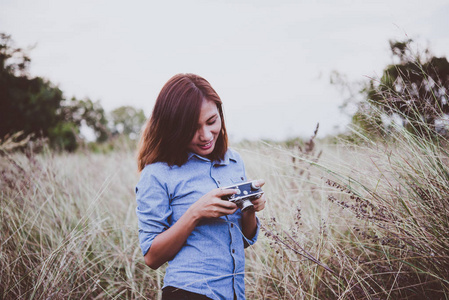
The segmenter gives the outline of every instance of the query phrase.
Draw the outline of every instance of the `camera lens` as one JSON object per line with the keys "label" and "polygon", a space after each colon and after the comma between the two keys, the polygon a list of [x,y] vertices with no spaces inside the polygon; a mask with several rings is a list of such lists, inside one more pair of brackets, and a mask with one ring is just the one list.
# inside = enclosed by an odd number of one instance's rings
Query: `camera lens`
{"label": "camera lens", "polygon": [[252,209],[253,209],[254,206],[250,200],[246,200],[244,201],[243,201],[241,209],[241,211],[246,211]]}

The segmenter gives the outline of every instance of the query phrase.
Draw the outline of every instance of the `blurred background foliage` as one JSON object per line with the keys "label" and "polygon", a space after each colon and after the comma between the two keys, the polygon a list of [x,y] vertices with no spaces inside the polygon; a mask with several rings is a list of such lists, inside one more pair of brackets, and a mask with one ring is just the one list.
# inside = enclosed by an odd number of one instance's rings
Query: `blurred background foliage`
{"label": "blurred background foliage", "polygon": [[[27,137],[32,140],[45,138],[53,149],[74,151],[81,145],[87,145],[88,141],[82,131],[91,132],[95,143],[111,142],[121,136],[119,140],[129,139],[136,140],[146,119],[143,110],[128,106],[120,107],[107,114],[99,101],[93,101],[89,98],[79,99],[74,97],[67,99],[59,87],[47,79],[39,77],[31,77],[28,71],[31,60],[24,49],[15,47],[11,36],[0,32],[0,140],[8,140],[12,135],[16,141]],[[19,131],[22,135],[16,135]],[[91,149],[99,149],[98,146]]]}
{"label": "blurred background foliage", "polygon": [[[67,98],[57,85],[44,78],[30,76],[28,71],[31,60],[24,49],[16,47],[10,35],[0,32],[0,144],[14,135],[14,140],[18,141],[27,137],[32,141],[44,138],[53,149],[73,151],[81,146],[94,151],[108,151],[123,143],[134,144],[146,119],[143,110],[129,106],[121,106],[108,113],[104,110],[100,102],[88,99]],[[334,72],[331,78],[331,83],[339,87],[347,96],[342,105],[342,111],[347,110],[358,133],[362,132],[371,138],[388,135],[397,125],[423,137],[449,136],[449,106],[447,94],[449,89],[449,63],[446,58],[433,55],[430,49],[417,50],[412,39],[401,41],[390,41],[392,63],[385,67],[380,78],[372,78],[358,82],[350,82],[340,73]],[[360,137],[345,133],[345,138],[354,141],[360,141]]]}
{"label": "blurred background foliage", "polygon": [[113,134],[125,135],[132,139],[136,139],[146,119],[145,115],[142,109],[137,109],[131,106],[122,106],[115,109],[110,113],[110,121],[112,122]]}
{"label": "blurred background foliage", "polygon": [[403,41],[389,41],[392,63],[385,67],[380,78],[375,77],[359,82],[349,82],[345,76],[335,71],[331,77],[331,83],[337,85],[347,97],[342,106],[343,111],[348,109],[352,119],[352,125],[371,138],[387,135],[397,128],[403,128],[424,138],[432,138],[449,135],[449,105],[448,101],[449,81],[449,63],[446,57],[436,57],[428,47],[420,51],[411,38]]}

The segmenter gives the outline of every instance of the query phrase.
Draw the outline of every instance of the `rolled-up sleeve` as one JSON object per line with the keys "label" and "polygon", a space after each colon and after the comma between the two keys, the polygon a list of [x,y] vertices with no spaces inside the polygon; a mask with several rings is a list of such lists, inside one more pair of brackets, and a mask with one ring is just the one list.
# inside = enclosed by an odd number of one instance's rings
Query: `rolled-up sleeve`
{"label": "rolled-up sleeve", "polygon": [[169,228],[169,224],[172,213],[171,207],[169,204],[169,198],[166,186],[157,175],[157,170],[154,169],[152,165],[150,165],[142,171],[140,179],[136,187],[136,198],[137,204],[136,213],[138,218],[139,234],[139,241],[143,256],[147,253],[155,237],[162,232]]}

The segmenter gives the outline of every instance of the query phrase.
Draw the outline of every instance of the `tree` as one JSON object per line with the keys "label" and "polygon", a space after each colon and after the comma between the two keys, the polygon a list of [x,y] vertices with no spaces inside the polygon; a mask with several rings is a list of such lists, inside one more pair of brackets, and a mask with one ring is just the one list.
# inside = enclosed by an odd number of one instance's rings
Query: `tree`
{"label": "tree", "polygon": [[31,78],[28,73],[28,67],[31,60],[23,49],[14,47],[11,36],[0,32],[0,138],[22,131],[26,135],[32,135],[36,138],[43,137],[49,139],[52,146],[67,150],[75,150],[80,139],[80,127],[83,122],[95,131],[98,141],[105,141],[109,135],[104,111],[99,102],[93,102],[89,99],[83,100],[72,99],[68,101],[65,100],[63,93],[59,88],[48,80],[38,77]]}
{"label": "tree", "polygon": [[131,139],[136,139],[139,135],[141,129],[146,119],[145,115],[142,109],[137,109],[133,107],[129,106],[122,106],[110,112],[110,117],[112,124],[112,132],[114,133],[123,134],[127,136]]}
{"label": "tree", "polygon": [[99,101],[94,102],[88,98],[80,100],[73,97],[69,100],[63,102],[61,106],[60,113],[63,119],[67,122],[74,124],[79,128],[83,125],[90,127],[95,133],[97,142],[103,142],[107,140],[110,135],[110,131],[107,126],[108,122],[106,118],[105,112]]}
{"label": "tree", "polygon": [[60,105],[62,98],[62,91],[50,82],[39,77],[29,79],[26,72],[30,60],[21,48],[16,49],[11,47],[11,37],[4,34],[0,34],[0,118],[1,122],[0,131],[0,137],[20,131],[22,131],[26,134],[32,134],[47,136],[50,128],[55,126],[60,120],[57,111]]}
{"label": "tree", "polygon": [[[414,53],[411,49],[412,39],[404,41],[390,41],[390,48],[396,63],[386,66],[380,79],[371,79],[362,91],[369,103],[384,112],[387,117],[399,120],[405,128],[418,134],[427,136],[434,133],[446,134],[445,128],[449,111],[448,95],[449,87],[449,63],[445,57],[435,57],[428,48],[422,53]],[[361,108],[354,116],[353,121],[361,125],[370,126],[386,122],[380,120],[379,116],[375,119],[371,119],[369,124],[359,123],[368,121]]]}

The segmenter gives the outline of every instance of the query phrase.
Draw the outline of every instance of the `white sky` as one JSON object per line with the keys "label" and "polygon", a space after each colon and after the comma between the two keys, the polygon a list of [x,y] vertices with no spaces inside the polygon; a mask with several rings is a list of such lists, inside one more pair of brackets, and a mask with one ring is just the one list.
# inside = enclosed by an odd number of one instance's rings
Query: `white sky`
{"label": "white sky", "polygon": [[197,0],[143,1],[79,0],[75,1],[25,0],[0,0],[0,31],[10,34],[18,47],[35,46],[31,53],[31,74],[48,78],[63,90],[66,97],[88,98],[100,101],[107,112],[122,105],[130,105],[143,109],[148,117],[162,85],[176,73],[189,72],[201,75],[209,81],[223,100],[229,134],[233,140],[267,138],[277,140],[298,136],[309,137],[319,121],[321,136],[343,130],[348,121],[338,109],[344,98],[329,82],[329,75],[334,69],[355,81],[379,74],[391,60],[388,43],[389,39],[415,38],[422,47],[430,46],[436,56],[449,56],[449,2],[445,0],[378,0],[374,1],[336,0],[304,0],[300,1],[272,0]]}

